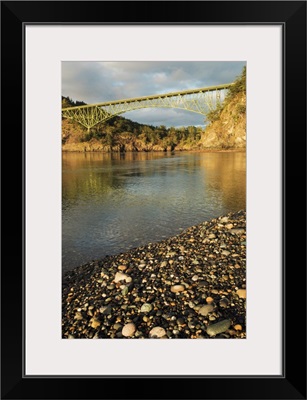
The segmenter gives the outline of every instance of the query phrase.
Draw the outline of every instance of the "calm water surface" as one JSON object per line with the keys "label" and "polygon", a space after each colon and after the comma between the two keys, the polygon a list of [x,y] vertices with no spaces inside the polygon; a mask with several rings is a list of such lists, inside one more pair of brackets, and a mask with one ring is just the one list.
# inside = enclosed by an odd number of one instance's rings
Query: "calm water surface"
{"label": "calm water surface", "polygon": [[128,153],[124,154],[78,153],[63,153],[62,164],[62,264],[65,271],[92,260],[126,251],[134,247],[161,240],[179,233],[183,229],[229,212],[245,208],[246,194],[246,157],[244,152],[216,153],[184,153]]}

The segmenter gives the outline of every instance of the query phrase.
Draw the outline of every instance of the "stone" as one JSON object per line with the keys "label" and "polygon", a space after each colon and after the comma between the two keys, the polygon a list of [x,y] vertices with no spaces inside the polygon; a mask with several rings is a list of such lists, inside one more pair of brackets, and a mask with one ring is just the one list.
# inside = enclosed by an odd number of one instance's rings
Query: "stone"
{"label": "stone", "polygon": [[235,235],[241,235],[245,233],[245,229],[243,228],[234,228],[230,230],[230,234],[231,233]]}
{"label": "stone", "polygon": [[101,324],[101,323],[97,318],[93,317],[93,319],[92,317],[90,321],[90,325],[92,328],[96,328],[100,326]]}
{"label": "stone", "polygon": [[129,290],[127,286],[125,286],[122,290],[122,292],[121,292],[123,296],[126,296],[127,295]]}
{"label": "stone", "polygon": [[246,296],[246,289],[238,289],[236,293],[240,298],[244,298],[245,300]]}
{"label": "stone", "polygon": [[224,320],[223,320],[216,323],[208,326],[207,329],[207,333],[210,337],[224,332],[228,330],[228,329],[231,325],[231,321],[228,319]]}
{"label": "stone", "polygon": [[210,297],[206,297],[206,302],[209,304],[213,302],[215,300],[213,298],[209,296]]}
{"label": "stone", "polygon": [[160,265],[161,268],[162,266],[162,268],[167,266],[167,261],[163,261]]}
{"label": "stone", "polygon": [[173,285],[175,286],[171,286],[171,292],[175,293],[184,291],[185,289],[186,288],[182,285]]}
{"label": "stone", "polygon": [[125,265],[119,265],[118,268],[120,271],[125,271],[127,268],[127,266]]}
{"label": "stone", "polygon": [[219,303],[220,307],[222,308],[226,308],[229,304],[229,300],[226,298],[222,298]]}
{"label": "stone", "polygon": [[211,312],[214,310],[214,306],[212,304],[208,304],[203,306],[199,309],[198,313],[201,315],[206,316]]}
{"label": "stone", "polygon": [[158,326],[153,328],[152,328],[149,333],[149,337],[152,338],[161,338],[165,336],[166,336],[166,332],[164,328]]}
{"label": "stone", "polygon": [[192,282],[193,280],[194,282],[198,280],[198,276],[196,275],[195,274],[192,278]]}
{"label": "stone", "polygon": [[82,320],[83,318],[82,314],[80,313],[82,312],[76,312],[75,317],[74,315],[74,319],[78,320]]}
{"label": "stone", "polygon": [[233,228],[233,224],[229,223],[231,224],[226,224],[225,227],[230,230],[231,229]]}
{"label": "stone", "polygon": [[237,331],[241,331],[242,330],[242,326],[240,324],[236,324],[234,327],[235,330]]}
{"label": "stone", "polygon": [[100,307],[99,312],[102,314],[106,315],[110,315],[112,314],[112,310],[111,305],[106,306]]}
{"label": "stone", "polygon": [[230,253],[230,251],[224,250],[220,253],[223,255],[228,256]]}
{"label": "stone", "polygon": [[208,237],[209,239],[213,239],[216,238],[216,235],[212,233],[213,234],[209,234]]}
{"label": "stone", "polygon": [[222,217],[220,220],[220,222],[225,223],[227,223],[229,219],[228,217]]}
{"label": "stone", "polygon": [[126,337],[132,337],[134,334],[136,330],[136,327],[134,323],[129,323],[125,325],[122,330],[122,335]]}
{"label": "stone", "polygon": [[151,311],[153,307],[152,306],[152,305],[148,303],[144,303],[141,308],[141,312],[147,313]]}
{"label": "stone", "polygon": [[117,272],[115,275],[114,282],[116,283],[124,280],[124,281],[128,282],[128,280],[126,280],[130,277],[128,275],[120,272]]}

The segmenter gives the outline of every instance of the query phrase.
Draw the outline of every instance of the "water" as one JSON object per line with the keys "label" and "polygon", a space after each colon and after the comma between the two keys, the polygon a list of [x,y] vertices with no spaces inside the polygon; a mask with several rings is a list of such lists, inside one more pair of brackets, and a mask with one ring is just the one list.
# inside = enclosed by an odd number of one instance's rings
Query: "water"
{"label": "water", "polygon": [[92,260],[126,251],[134,247],[161,240],[179,233],[183,229],[229,212],[245,208],[246,196],[246,157],[244,152],[215,152],[209,153],[177,152],[173,153],[127,153],[123,154],[79,153],[63,153],[62,173],[62,266],[65,271]]}

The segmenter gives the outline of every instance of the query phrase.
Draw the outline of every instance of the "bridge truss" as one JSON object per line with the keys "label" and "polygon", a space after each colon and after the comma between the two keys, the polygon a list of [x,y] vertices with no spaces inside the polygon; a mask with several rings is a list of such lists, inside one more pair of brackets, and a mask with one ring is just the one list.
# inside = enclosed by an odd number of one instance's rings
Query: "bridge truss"
{"label": "bridge truss", "polygon": [[89,130],[99,123],[104,122],[113,117],[130,111],[145,108],[175,108],[182,109],[201,114],[205,116],[210,111],[214,110],[217,106],[223,102],[227,91],[233,83],[221,85],[176,92],[139,97],[94,104],[65,108],[62,109],[62,117],[76,121],[85,127]]}

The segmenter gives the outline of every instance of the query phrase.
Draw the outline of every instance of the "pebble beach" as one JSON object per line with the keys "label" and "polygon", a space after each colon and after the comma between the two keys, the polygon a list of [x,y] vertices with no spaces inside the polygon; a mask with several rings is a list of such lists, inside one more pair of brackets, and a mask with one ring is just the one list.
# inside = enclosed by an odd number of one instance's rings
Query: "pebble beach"
{"label": "pebble beach", "polygon": [[120,254],[89,262],[64,274],[62,280],[62,338],[75,339],[220,339],[246,339],[246,210],[240,211],[221,216],[186,229],[179,234],[165,240],[145,245]]}

